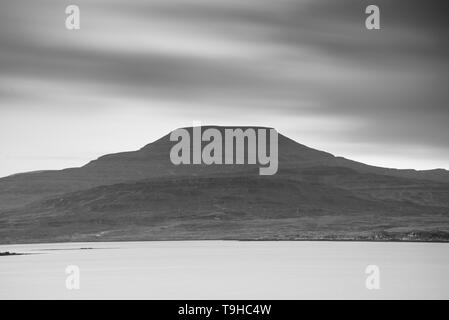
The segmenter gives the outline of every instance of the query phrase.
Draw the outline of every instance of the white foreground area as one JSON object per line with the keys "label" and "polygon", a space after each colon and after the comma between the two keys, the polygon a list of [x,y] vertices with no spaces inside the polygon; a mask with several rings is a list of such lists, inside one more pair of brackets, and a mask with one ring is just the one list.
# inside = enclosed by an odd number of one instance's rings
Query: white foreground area
{"label": "white foreground area", "polygon": [[[30,254],[17,256],[0,256],[0,299],[449,299],[449,244],[437,243],[338,242],[249,242],[227,241],[196,241],[162,242],[149,242],[65,243],[17,245],[0,245],[0,252],[8,251]],[[365,271],[368,265],[377,265],[380,271],[380,290],[368,290],[366,286],[367,275]],[[66,286],[67,279],[66,268],[70,265],[78,266],[80,271],[80,288],[69,290]]]}

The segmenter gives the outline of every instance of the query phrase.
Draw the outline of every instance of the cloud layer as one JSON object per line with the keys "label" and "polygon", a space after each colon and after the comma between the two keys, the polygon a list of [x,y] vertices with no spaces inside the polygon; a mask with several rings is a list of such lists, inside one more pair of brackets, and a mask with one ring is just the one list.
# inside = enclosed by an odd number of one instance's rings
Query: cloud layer
{"label": "cloud layer", "polygon": [[65,8],[70,1],[49,1],[16,0],[1,4],[0,18],[0,146],[1,176],[15,172],[78,165],[104,153],[138,148],[175,127],[188,125],[197,120],[210,124],[261,125],[272,126],[302,143],[357,160],[385,166],[425,168],[446,167],[449,162],[448,98],[449,50],[447,8],[445,1],[375,0],[381,11],[381,30],[369,31],[364,28],[364,8],[373,1],[289,0],[272,1],[264,0],[174,0],[128,1],[84,0],[76,1],[81,10],[81,31],[65,30]]}

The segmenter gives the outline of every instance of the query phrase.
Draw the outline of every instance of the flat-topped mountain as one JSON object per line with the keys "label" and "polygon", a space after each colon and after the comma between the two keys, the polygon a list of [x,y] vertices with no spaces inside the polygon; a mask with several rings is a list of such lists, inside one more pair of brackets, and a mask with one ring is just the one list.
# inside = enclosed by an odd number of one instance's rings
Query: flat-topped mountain
{"label": "flat-topped mountain", "polygon": [[[14,175],[0,179],[0,242],[144,240],[195,239],[364,239],[449,240],[449,173],[445,170],[416,171],[374,167],[346,159],[302,145],[282,135],[278,134],[279,166],[277,174],[270,176],[258,176],[259,165],[207,165],[203,164],[175,165],[170,161],[170,150],[176,144],[168,135],[135,151],[105,155],[81,167],[55,171],[43,171]],[[224,133],[225,127],[208,126],[201,129],[214,128]],[[267,129],[256,127],[238,127],[242,129]],[[185,128],[191,133],[193,128]]]}

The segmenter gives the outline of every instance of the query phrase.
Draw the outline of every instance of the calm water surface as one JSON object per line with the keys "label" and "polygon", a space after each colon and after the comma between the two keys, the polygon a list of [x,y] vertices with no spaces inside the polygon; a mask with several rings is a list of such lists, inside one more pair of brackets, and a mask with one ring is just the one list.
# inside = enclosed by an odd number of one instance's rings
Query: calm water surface
{"label": "calm water surface", "polygon": [[[7,251],[29,253],[28,255],[0,257],[0,299],[250,299],[345,299],[349,298],[364,299],[449,299],[449,244],[435,243],[325,242],[248,242],[226,241],[181,241],[177,242],[129,242],[40,244],[18,245],[0,245],[0,252]],[[377,265],[380,270],[380,290],[368,290],[365,285],[366,278],[365,269],[368,265]],[[66,269],[67,265],[77,265],[80,269],[80,290],[70,290],[66,288]]]}

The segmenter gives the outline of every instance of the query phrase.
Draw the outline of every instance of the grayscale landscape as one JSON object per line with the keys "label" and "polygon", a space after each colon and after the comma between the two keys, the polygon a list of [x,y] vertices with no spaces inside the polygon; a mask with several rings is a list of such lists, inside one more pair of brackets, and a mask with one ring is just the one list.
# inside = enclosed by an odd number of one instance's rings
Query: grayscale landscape
{"label": "grayscale landscape", "polygon": [[[448,0],[121,0],[107,1],[1,0],[0,19],[0,299],[431,299],[449,299],[449,27]],[[185,152],[173,162],[172,151],[179,142],[170,136],[191,138]],[[226,134],[236,129],[235,144],[229,146]],[[207,129],[217,134],[202,136]],[[168,318],[173,310],[163,310]]]}
{"label": "grayscale landscape", "polygon": [[[167,135],[137,151],[105,155],[81,167],[62,170],[33,172],[14,175],[0,179],[0,243],[6,243],[165,240],[312,240],[449,241],[449,172],[445,170],[401,170],[375,167],[309,148],[279,134],[279,169],[276,175],[259,177],[257,165],[173,165],[170,160],[170,149],[174,144]],[[225,127],[215,127],[222,131]]]}

